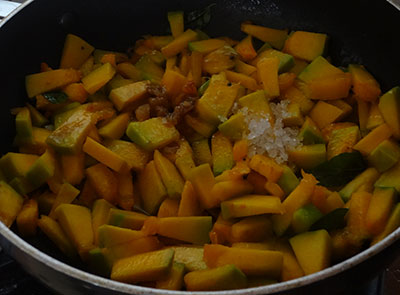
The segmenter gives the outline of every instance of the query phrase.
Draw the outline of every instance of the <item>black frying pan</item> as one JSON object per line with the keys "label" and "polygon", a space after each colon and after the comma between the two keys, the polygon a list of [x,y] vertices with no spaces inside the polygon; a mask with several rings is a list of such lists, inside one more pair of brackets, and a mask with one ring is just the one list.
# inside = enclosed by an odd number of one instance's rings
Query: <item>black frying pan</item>
{"label": "black frying pan", "polygon": [[[213,3],[211,21],[204,29],[212,36],[226,35],[237,39],[241,39],[240,23],[247,20],[266,26],[327,33],[330,37],[329,53],[335,65],[346,65],[351,62],[364,64],[380,83],[384,92],[400,83],[400,38],[397,33],[400,26],[400,12],[384,0],[338,0],[334,1],[312,0],[307,1],[275,0],[211,0],[195,1],[171,0],[167,1],[99,0],[39,0],[26,4],[12,17],[0,24],[0,93],[1,153],[10,151],[15,128],[9,108],[23,105],[27,99],[24,87],[24,75],[38,72],[40,62],[44,61],[54,68],[58,66],[65,35],[70,32],[79,35],[97,48],[124,51],[143,34],[165,34],[167,29],[166,11],[182,9],[186,13],[204,8]],[[0,244],[29,272],[59,292],[67,294],[113,294],[117,293],[144,294],[177,294],[181,292],[170,292],[145,288],[118,283],[86,273],[81,265],[68,266],[68,261],[61,262],[64,258],[44,239],[31,240],[29,245],[0,223]],[[383,241],[350,259],[321,272],[289,282],[264,287],[242,290],[220,292],[217,294],[276,294],[283,292],[293,294],[337,294],[348,286],[355,285],[376,275],[398,255],[400,228]]]}

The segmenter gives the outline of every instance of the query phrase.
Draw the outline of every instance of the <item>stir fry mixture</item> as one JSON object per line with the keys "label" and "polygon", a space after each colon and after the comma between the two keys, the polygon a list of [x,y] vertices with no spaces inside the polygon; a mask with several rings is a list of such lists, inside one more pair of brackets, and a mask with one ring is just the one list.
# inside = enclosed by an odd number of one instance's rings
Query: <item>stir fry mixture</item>
{"label": "stir fry mixture", "polygon": [[245,38],[237,41],[227,37],[211,38],[200,30],[184,29],[183,12],[169,12],[168,18],[172,35],[158,36],[146,35],[125,53],[97,49],[76,35],[67,34],[58,69],[42,63],[40,73],[26,75],[27,105],[14,109],[16,132],[14,144],[19,152],[9,152],[0,158],[0,220],[9,227],[16,221],[16,229],[23,238],[39,234],[49,238],[72,261],[80,258],[90,271],[117,281],[170,290],[219,290],[251,287],[286,281],[317,272],[345,259],[380,241],[400,225],[400,208],[396,195],[400,190],[400,88],[396,87],[383,94],[378,83],[363,65],[351,64],[344,68],[334,66],[326,55],[327,35],[313,32],[280,30],[247,23],[240,25]]}

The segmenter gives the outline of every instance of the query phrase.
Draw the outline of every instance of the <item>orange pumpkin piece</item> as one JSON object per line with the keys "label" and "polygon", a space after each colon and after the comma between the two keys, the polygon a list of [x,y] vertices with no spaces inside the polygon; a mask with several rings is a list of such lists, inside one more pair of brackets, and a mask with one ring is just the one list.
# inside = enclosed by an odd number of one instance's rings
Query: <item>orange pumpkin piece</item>
{"label": "orange pumpkin piece", "polygon": [[128,125],[130,118],[130,117],[129,113],[122,113],[117,116],[117,117],[113,118],[110,122],[100,128],[99,128],[98,132],[103,138],[114,139],[120,139],[124,134]]}
{"label": "orange pumpkin piece", "polygon": [[78,69],[89,57],[95,48],[89,44],[78,36],[72,34],[68,34],[65,40],[60,63],[60,68],[65,69],[73,68]]}
{"label": "orange pumpkin piece", "polygon": [[380,96],[381,92],[380,86],[373,76],[361,65],[351,64],[348,67],[349,73],[351,74],[352,78],[353,91],[356,98],[365,101],[375,101]]}
{"label": "orange pumpkin piece", "polygon": [[82,78],[82,82],[85,89],[89,94],[93,94],[102,87],[109,81],[110,81],[116,72],[115,68],[109,63],[106,63],[94,70],[86,76]]}
{"label": "orange pumpkin piece", "polygon": [[79,195],[80,191],[70,184],[65,182],[61,186],[59,191],[55,199],[51,210],[49,214],[49,217],[54,218],[56,213],[55,212],[58,207],[62,204],[69,204],[73,202],[78,195]]}
{"label": "orange pumpkin piece", "polygon": [[120,173],[117,175],[118,181],[118,192],[117,203],[122,209],[127,210],[132,210],[133,207],[135,202],[134,199],[134,191],[132,175],[130,172],[123,172],[125,173]]}
{"label": "orange pumpkin piece", "polygon": [[258,90],[260,87],[258,85],[257,81],[251,77],[248,76],[244,74],[231,71],[227,70],[225,73],[227,78],[230,82],[237,83],[251,90]]}
{"label": "orange pumpkin piece", "polygon": [[328,103],[322,101],[318,101],[318,102],[312,109],[310,113],[310,115],[311,119],[315,122],[320,129],[322,129],[332,123],[340,119],[343,115],[343,111],[339,108]]}
{"label": "orange pumpkin piece", "polygon": [[366,226],[366,218],[372,195],[371,193],[364,191],[360,191],[352,194],[351,198],[351,202],[347,216],[347,227],[352,236],[352,239],[360,243],[371,236]]}
{"label": "orange pumpkin piece", "polygon": [[381,142],[391,137],[392,133],[391,129],[390,128],[387,124],[383,124],[373,130],[369,133],[356,144],[353,147],[353,149],[360,151],[363,155],[367,155],[371,153]]}
{"label": "orange pumpkin piece", "polygon": [[81,103],[84,103],[88,97],[89,94],[87,92],[84,87],[82,83],[72,83],[63,88],[63,92],[68,95],[69,100],[74,101]]}
{"label": "orange pumpkin piece", "polygon": [[177,216],[181,217],[188,216],[197,216],[201,215],[202,211],[202,210],[199,203],[197,194],[193,187],[192,183],[190,181],[186,181],[183,190],[181,198],[179,205]]}
{"label": "orange pumpkin piece", "polygon": [[62,173],[63,176],[65,181],[73,185],[77,185],[80,184],[85,175],[84,174],[84,168],[85,154],[81,152],[76,154],[70,155],[61,155],[61,159]]}
{"label": "orange pumpkin piece", "polygon": [[196,191],[199,198],[200,203],[203,208],[208,209],[217,206],[218,201],[211,193],[213,187],[215,183],[214,175],[209,165],[210,164],[203,164],[199,166],[192,169],[189,176],[189,180],[193,183],[192,184]]}
{"label": "orange pumpkin piece", "polygon": [[157,217],[176,217],[178,216],[179,204],[180,203],[179,200],[175,199],[166,198],[161,204],[157,214]]}
{"label": "orange pumpkin piece", "polygon": [[281,176],[283,172],[283,168],[279,165],[272,159],[262,155],[256,155],[251,158],[249,165],[250,168],[262,175],[266,177],[268,181],[275,182],[277,182]]}
{"label": "orange pumpkin piece", "polygon": [[[165,88],[166,92],[171,98],[171,99],[175,99],[178,95],[182,93],[182,90],[185,85],[188,81],[186,77],[180,73],[174,70],[166,70],[164,73],[161,83]],[[179,102],[174,100],[177,103],[173,103],[176,105],[180,103]]]}
{"label": "orange pumpkin piece", "polygon": [[262,82],[264,91],[268,97],[273,98],[278,97],[280,94],[279,84],[278,77],[278,70],[280,61],[278,57],[271,57],[269,58],[262,58],[257,64],[259,79]]}
{"label": "orange pumpkin piece", "polygon": [[252,37],[253,36],[249,35],[246,37],[241,41],[235,47],[236,52],[239,54],[244,61],[249,61],[253,59],[257,56],[257,52],[255,50],[253,46],[252,39]]}
{"label": "orange pumpkin piece", "polygon": [[178,54],[186,48],[189,42],[196,40],[197,36],[196,32],[190,29],[188,29],[177,37],[174,40],[163,47],[161,49],[162,54],[167,58],[171,57]]}
{"label": "orange pumpkin piece", "polygon": [[38,219],[38,204],[36,200],[34,199],[28,199],[24,204],[16,219],[16,221],[19,233],[24,237],[33,236],[36,234],[36,231]]}
{"label": "orange pumpkin piece", "polygon": [[247,23],[242,23],[241,26],[241,30],[245,33],[254,37],[264,42],[268,42],[270,44],[275,48],[280,50],[283,46],[285,41],[287,38],[288,34],[288,30],[282,30],[269,28],[267,27],[259,26]]}
{"label": "orange pumpkin piece", "polygon": [[115,176],[112,171],[103,164],[99,163],[90,167],[86,169],[86,173],[87,177],[97,194],[111,203],[115,205],[118,195],[118,180]]}

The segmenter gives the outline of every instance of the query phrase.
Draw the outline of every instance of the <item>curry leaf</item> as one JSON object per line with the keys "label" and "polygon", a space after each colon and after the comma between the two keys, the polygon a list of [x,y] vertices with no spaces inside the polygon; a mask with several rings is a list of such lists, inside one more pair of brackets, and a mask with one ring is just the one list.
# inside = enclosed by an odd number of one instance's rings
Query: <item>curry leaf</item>
{"label": "curry leaf", "polygon": [[361,154],[357,151],[349,153],[344,153],[340,154],[325,162],[319,165],[315,168],[310,171],[317,179],[322,186],[333,187],[340,186],[344,185],[350,181],[367,168],[366,163]]}
{"label": "curry leaf", "polygon": [[194,27],[198,29],[202,29],[203,28],[210,22],[211,18],[211,8],[215,6],[217,4],[213,3],[202,9],[192,11],[187,14],[186,21],[186,25],[190,27]]}
{"label": "curry leaf", "polygon": [[43,96],[50,102],[54,104],[57,104],[65,102],[68,98],[67,94],[63,92],[48,92],[43,94]]}

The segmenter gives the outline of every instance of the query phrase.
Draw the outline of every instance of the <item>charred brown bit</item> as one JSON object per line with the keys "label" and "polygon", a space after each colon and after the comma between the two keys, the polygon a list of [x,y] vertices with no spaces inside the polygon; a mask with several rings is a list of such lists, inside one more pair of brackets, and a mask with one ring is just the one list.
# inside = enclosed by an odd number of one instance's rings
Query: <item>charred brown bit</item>
{"label": "charred brown bit", "polygon": [[189,96],[178,105],[174,108],[173,112],[171,113],[167,116],[167,120],[171,122],[172,124],[177,125],[182,118],[188,113],[194,109],[196,100],[199,98],[195,97]]}

